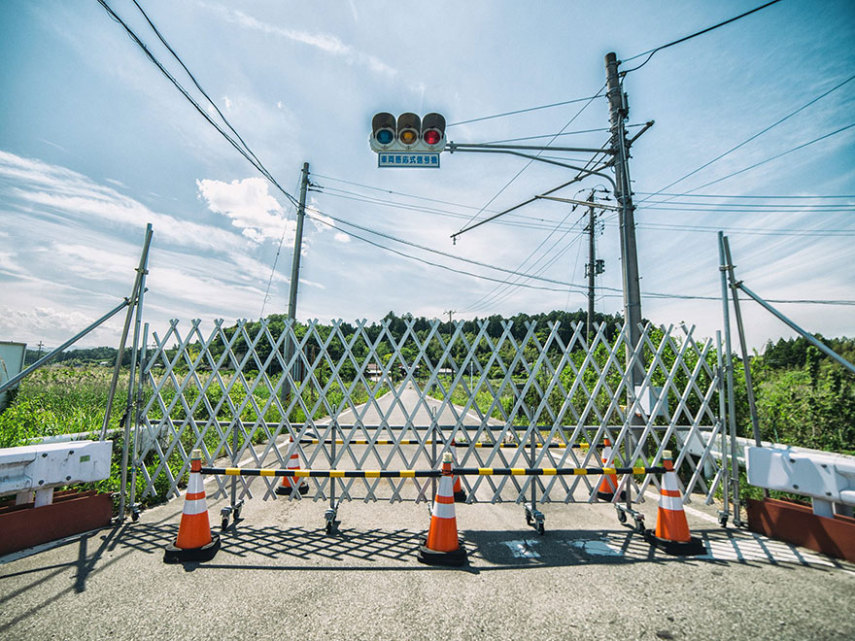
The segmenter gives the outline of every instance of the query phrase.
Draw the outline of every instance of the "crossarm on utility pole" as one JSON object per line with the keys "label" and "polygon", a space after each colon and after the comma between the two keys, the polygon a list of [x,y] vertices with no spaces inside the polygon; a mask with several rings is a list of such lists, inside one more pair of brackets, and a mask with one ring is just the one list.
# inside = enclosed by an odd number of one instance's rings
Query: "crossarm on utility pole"
{"label": "crossarm on utility pole", "polygon": [[[466,145],[467,149],[450,142],[455,148],[451,150],[487,153],[501,153],[518,156],[575,170],[580,173],[571,180],[556,187],[542,194],[533,197],[454,233],[450,237],[456,242],[457,237],[488,222],[492,221],[500,217],[568,186],[590,175],[594,175],[604,178],[614,185],[613,178],[600,172],[610,166],[611,162],[604,164],[593,169],[587,169],[539,157],[521,153],[507,149],[490,148],[485,145],[478,146],[472,145]],[[593,150],[597,153],[606,152],[606,150]],[[541,150],[554,149],[550,147],[543,147]]]}

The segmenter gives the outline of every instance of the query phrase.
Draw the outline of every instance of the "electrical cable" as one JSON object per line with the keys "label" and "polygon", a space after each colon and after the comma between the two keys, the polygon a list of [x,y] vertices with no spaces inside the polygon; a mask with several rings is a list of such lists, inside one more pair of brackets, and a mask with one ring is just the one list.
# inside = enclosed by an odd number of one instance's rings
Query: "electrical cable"
{"label": "electrical cable", "polygon": [[[470,225],[473,220],[477,219],[480,214],[488,207],[523,173],[528,169],[537,157],[538,157],[546,150],[541,150],[518,171],[470,220],[458,230],[457,234],[466,227]],[[588,100],[567,123],[562,128],[550,142],[545,145],[547,147],[578,118],[597,97],[603,95],[603,91],[606,87],[605,83],[595,95],[585,100]]]}
{"label": "electrical cable", "polygon": [[687,195],[704,188],[723,181],[758,167],[789,154],[821,141],[855,127],[855,122],[834,131],[792,148],[772,156],[764,160],[706,183],[686,192]]}
{"label": "electrical cable", "polygon": [[[431,266],[455,273],[489,281],[502,283],[500,279],[481,274],[477,274],[473,272],[469,272],[431,261],[409,254],[400,251],[373,241],[351,231],[337,227],[322,217],[311,215],[307,207],[307,216],[320,223],[330,227],[382,250],[388,252]],[[566,287],[558,288],[522,283],[516,284],[516,286],[525,288],[556,292],[566,292]],[[457,257],[458,260],[470,261]],[[323,214],[323,216],[332,217],[327,214]],[[569,284],[567,285],[578,287],[577,285]],[[495,269],[505,270],[492,266]]]}
{"label": "electrical cable", "polygon": [[639,69],[649,62],[653,55],[657,52],[710,32],[775,4],[781,0],[773,0],[751,10],[712,26],[679,39],[638,54],[626,59],[621,62],[627,62],[649,54],[648,58],[641,64],[631,69],[621,72],[623,76]]}
{"label": "electrical cable", "polygon": [[556,107],[592,100],[602,95],[599,92],[597,95],[581,98],[573,99],[565,101],[507,112],[460,121],[448,124],[445,128],[466,124],[515,115]]}
{"label": "electrical cable", "polygon": [[207,100],[228,128],[235,136],[239,140],[243,147],[260,166],[260,160],[255,155],[216,104],[202,87],[193,74],[174,50],[151,20],[147,14],[136,0],[132,1],[163,45],[184,70],[190,79],[199,91]]}
{"label": "electrical cable", "polygon": [[[841,88],[854,79],[854,74],[847,79],[821,94],[780,119],[751,136],[740,143],[678,179],[677,179],[651,195],[656,195],[665,190],[679,183],[718,161],[764,134],[817,102],[835,91]],[[640,204],[652,196],[649,196],[637,204]]]}
{"label": "electrical cable", "polygon": [[733,194],[690,194],[686,192],[682,193],[650,192],[639,192],[633,193],[641,195],[685,196],[690,195],[694,198],[710,198],[733,199],[784,199],[788,200],[793,199],[839,199],[843,198],[850,199],[855,199],[855,194],[845,195],[755,195]]}
{"label": "electrical cable", "polygon": [[208,122],[254,167],[277,189],[293,204],[297,206],[297,199],[285,190],[281,186],[264,166],[254,158],[251,150],[245,149],[237,142],[217,123],[211,117],[154,55],[131,28],[115,13],[105,0],[97,0],[114,21],[121,25],[135,44],[142,49],[146,56]]}
{"label": "electrical cable", "polygon": [[[312,218],[321,221],[320,215],[337,223],[379,236],[386,239],[427,252],[473,265],[498,271],[522,278],[536,280],[568,287],[580,288],[584,286],[578,284],[541,277],[475,260],[461,257],[444,251],[438,250],[373,229],[345,220],[314,208],[307,208],[307,216],[309,211],[319,215]],[[324,224],[334,227],[328,221]],[[336,227],[342,231],[347,231]]]}

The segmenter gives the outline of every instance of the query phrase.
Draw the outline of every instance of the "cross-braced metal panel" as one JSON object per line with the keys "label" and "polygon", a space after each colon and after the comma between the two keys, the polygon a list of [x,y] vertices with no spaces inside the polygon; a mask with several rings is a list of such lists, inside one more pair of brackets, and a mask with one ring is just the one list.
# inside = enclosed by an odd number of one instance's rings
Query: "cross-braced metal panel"
{"label": "cross-braced metal panel", "polygon": [[[725,439],[719,414],[720,368],[712,341],[697,342],[689,328],[644,328],[637,349],[627,349],[626,330],[601,325],[587,341],[582,325],[442,322],[395,318],[379,324],[332,322],[293,325],[290,321],[239,322],[231,327],[218,320],[207,334],[196,320],[183,333],[175,320],[163,337],[154,334],[154,347],[141,373],[150,392],[139,419],[135,462],[148,494],[177,495],[193,449],[201,449],[208,465],[286,468],[296,452],[301,468],[361,470],[436,469],[445,452],[451,451],[458,466],[491,468],[638,467],[660,465],[664,450],[672,449],[686,500],[695,492],[710,500],[726,473],[710,453],[716,439]],[[469,502],[527,501],[533,493],[541,501],[577,502],[597,500],[600,476],[492,476],[462,477]],[[401,500],[430,500],[433,480],[408,478],[309,478],[306,496],[294,491],[289,499]],[[275,498],[279,480],[270,476],[217,477],[209,496],[235,491],[236,498]],[[621,480],[633,501],[656,479],[647,474]],[[637,387],[628,384],[627,365],[645,373]],[[603,457],[605,439],[612,442],[612,455]]]}

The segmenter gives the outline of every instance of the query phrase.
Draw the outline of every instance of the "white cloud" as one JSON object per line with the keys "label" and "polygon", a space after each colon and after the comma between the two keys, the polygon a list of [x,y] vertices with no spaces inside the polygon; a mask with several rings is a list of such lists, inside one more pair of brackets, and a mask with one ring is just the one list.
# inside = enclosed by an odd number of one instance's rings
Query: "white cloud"
{"label": "white cloud", "polygon": [[238,237],[228,231],[211,226],[186,221],[152,211],[141,203],[120,193],[113,189],[93,182],[90,178],[66,168],[0,151],[0,178],[8,179],[15,187],[8,189],[4,196],[10,200],[22,201],[41,210],[47,210],[83,224],[93,224],[92,217],[115,227],[126,227],[141,229],[150,221],[156,231],[158,239],[179,245],[218,251],[237,249]]}
{"label": "white cloud", "polygon": [[334,235],[334,240],[341,243],[349,243],[350,241],[350,237],[346,234],[342,232],[336,232]]}
{"label": "white cloud", "polygon": [[293,233],[289,234],[295,225],[294,221],[286,220],[282,206],[269,192],[267,180],[261,178],[248,178],[228,183],[216,180],[204,179],[196,181],[200,197],[204,199],[210,211],[226,216],[231,220],[233,226],[241,230],[242,235],[259,244],[265,240],[277,240],[285,233],[286,238],[293,237]]}

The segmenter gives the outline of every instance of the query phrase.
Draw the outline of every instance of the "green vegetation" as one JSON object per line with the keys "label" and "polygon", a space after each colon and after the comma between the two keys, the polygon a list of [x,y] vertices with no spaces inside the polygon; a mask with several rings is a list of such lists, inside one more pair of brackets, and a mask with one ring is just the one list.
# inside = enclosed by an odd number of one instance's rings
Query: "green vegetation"
{"label": "green vegetation", "polygon": [[[751,370],[754,381],[759,421],[762,439],[802,447],[844,453],[855,454],[855,376],[802,338],[767,343],[763,355],[752,359]],[[737,385],[738,396],[737,403],[741,436],[752,437],[744,385]],[[855,362],[855,339],[823,339],[827,345],[850,362]],[[736,375],[738,381],[744,381],[744,372],[741,362]]]}
{"label": "green vegetation", "polygon": [[[356,376],[359,369],[367,379],[367,361],[378,361],[397,381],[412,370],[422,385],[426,370],[436,368],[450,368],[427,393],[466,406],[470,393],[462,383],[451,389],[459,368],[470,368],[476,382],[484,372],[498,398],[483,385],[477,389],[474,402],[481,411],[499,419],[512,414],[516,422],[550,424],[558,417],[567,425],[584,413],[589,399],[579,384],[592,391],[609,356],[605,345],[598,346],[592,358],[597,367],[583,365],[587,355],[580,344],[564,355],[561,348],[570,344],[574,322],[584,321],[584,312],[518,315],[511,318],[489,317],[482,332],[481,322],[441,323],[435,328],[428,319],[388,314],[382,324],[365,325],[363,332],[353,325],[296,327],[315,379],[289,413],[292,424],[324,417],[328,407],[339,408],[360,404],[389,388],[371,390]],[[191,366],[173,347],[160,360],[162,370],[171,367],[177,382],[166,382],[159,396],[178,431],[180,446],[185,452],[201,445],[215,458],[227,455],[227,445],[209,421],[213,418],[230,425],[236,417],[252,431],[240,433],[238,447],[267,440],[283,418],[272,398],[281,376],[281,367],[274,353],[287,319],[271,315],[265,332],[259,322],[225,329],[205,354],[197,343],[188,349],[195,372],[180,398],[177,393]],[[855,453],[855,376],[803,340],[779,340],[751,359],[762,439],[824,450]],[[21,445],[38,436],[101,430],[115,351],[107,347],[71,352],[25,379],[8,409],[0,415],[0,448]],[[741,361],[736,362],[737,421],[740,436],[752,436]],[[164,496],[169,484],[164,462],[151,456],[143,463],[159,494],[144,500],[153,502]],[[122,373],[109,428],[120,428],[127,391],[127,372]],[[678,342],[661,354],[662,361],[654,375],[654,385],[662,385],[680,347]],[[99,490],[118,490],[121,439],[114,438],[115,457],[112,478],[99,484]],[[855,361],[855,340],[843,338],[825,341],[846,359]],[[675,385],[683,390],[699,356],[688,349],[685,368],[678,371]],[[184,460],[178,448],[166,454],[172,476],[180,473]],[[561,322],[547,355],[550,364],[536,362],[552,331],[548,323]],[[613,342],[621,319],[601,316],[596,321],[607,324],[606,340]],[[528,408],[542,407],[538,417],[511,411],[521,393]],[[615,399],[603,388],[596,394],[594,405],[602,412]],[[233,371],[248,349],[247,341],[253,343],[258,358],[247,361],[240,374]],[[606,369],[606,380],[612,391],[620,389],[619,369]],[[687,401],[686,412],[695,413],[700,402],[694,393]],[[695,382],[704,391],[711,381],[703,370]],[[654,348],[660,344],[662,333],[654,329],[649,336]],[[155,420],[165,411],[157,404],[147,414]],[[555,372],[565,392],[578,385],[569,397],[554,383]],[[716,353],[707,354],[709,368],[716,369]],[[143,474],[137,478],[137,496],[142,496]],[[523,358],[515,360],[517,345],[522,345]],[[509,374],[514,385],[500,386]],[[477,363],[466,361],[471,350]],[[532,333],[526,323],[537,323]]]}

